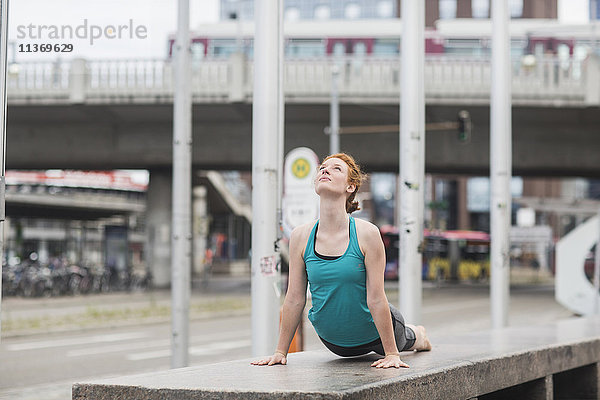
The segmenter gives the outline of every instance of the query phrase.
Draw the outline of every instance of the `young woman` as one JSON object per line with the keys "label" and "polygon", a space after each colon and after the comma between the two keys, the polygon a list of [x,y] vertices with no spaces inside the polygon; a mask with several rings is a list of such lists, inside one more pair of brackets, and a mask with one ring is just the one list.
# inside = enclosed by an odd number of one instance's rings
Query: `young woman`
{"label": "young woman", "polygon": [[372,366],[377,368],[408,367],[400,358],[400,351],[412,350],[427,351],[432,348],[423,326],[406,325],[400,312],[389,304],[384,289],[385,250],[378,228],[369,222],[354,218],[349,214],[359,209],[355,197],[365,176],[351,156],[339,153],[327,157],[320,166],[315,181],[315,189],[320,198],[320,219],[293,229],[290,239],[289,283],[284,305],[278,345],[273,355],[253,362],[254,365],[287,364],[287,351],[301,318],[306,301],[307,282],[311,284],[312,304],[308,317],[325,346],[335,354],[346,357],[362,355],[373,351],[385,357],[374,362]]}

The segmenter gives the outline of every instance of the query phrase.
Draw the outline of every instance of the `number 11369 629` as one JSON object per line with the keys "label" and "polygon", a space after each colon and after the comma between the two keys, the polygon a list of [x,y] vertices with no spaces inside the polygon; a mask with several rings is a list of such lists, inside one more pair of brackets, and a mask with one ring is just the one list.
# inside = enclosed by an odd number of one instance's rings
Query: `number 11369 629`
{"label": "number 11369 629", "polygon": [[28,43],[24,44],[19,44],[18,49],[19,53],[67,53],[72,52],[74,48],[73,44],[67,43],[61,43],[57,44],[45,43],[40,44],[36,43]]}

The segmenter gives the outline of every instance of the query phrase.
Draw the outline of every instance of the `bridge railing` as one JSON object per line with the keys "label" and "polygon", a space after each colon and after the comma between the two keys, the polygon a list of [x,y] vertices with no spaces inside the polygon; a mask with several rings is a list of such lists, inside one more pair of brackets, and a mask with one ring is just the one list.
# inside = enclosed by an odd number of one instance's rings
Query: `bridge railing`
{"label": "bridge railing", "polygon": [[172,91],[172,74],[168,64],[164,60],[154,59],[146,60],[100,60],[88,61],[87,65],[89,77],[88,87],[89,92],[100,95],[127,94],[142,94],[148,92],[155,94],[159,94],[170,95]]}
{"label": "bridge railing", "polygon": [[[145,101],[172,102],[174,65],[169,60],[153,59],[109,60],[88,60],[76,59],[69,63],[51,62],[27,63],[10,66],[8,80],[9,100],[13,102],[50,102],[54,101],[85,102],[141,102]],[[337,64],[340,74],[339,90],[341,101],[359,101],[377,103],[399,102],[400,80],[400,58],[378,58],[366,57],[341,59],[322,58],[310,59],[287,59],[284,65],[284,91],[288,102],[329,102],[333,66]],[[586,59],[546,57],[538,58],[514,59],[512,65],[512,85],[513,103],[539,105],[600,105],[600,62],[594,56]],[[426,57],[424,74],[426,102],[431,103],[489,103],[491,82],[491,67],[489,58],[474,58],[446,56]],[[204,59],[192,65],[192,94],[195,102],[252,101],[253,62],[239,56],[230,59]]]}
{"label": "bridge railing", "polygon": [[33,95],[41,97],[47,96],[68,95],[69,83],[70,63],[63,63],[57,61],[53,62],[34,62],[10,65],[8,71],[7,88],[11,96],[23,94]]}

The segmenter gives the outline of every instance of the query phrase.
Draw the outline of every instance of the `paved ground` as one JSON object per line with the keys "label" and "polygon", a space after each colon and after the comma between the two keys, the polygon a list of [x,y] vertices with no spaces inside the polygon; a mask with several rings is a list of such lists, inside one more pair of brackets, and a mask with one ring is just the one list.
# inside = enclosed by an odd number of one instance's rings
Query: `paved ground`
{"label": "paved ground", "polygon": [[[164,290],[143,293],[111,294],[65,298],[37,299],[4,298],[2,303],[3,339],[0,347],[0,399],[69,399],[71,383],[79,380],[161,370],[169,368],[170,342],[169,305],[171,295]],[[242,358],[251,356],[249,280],[245,279],[213,279],[207,287],[193,291],[191,303],[190,365],[198,365]],[[446,334],[488,329],[490,325],[489,310],[489,287],[483,284],[435,285],[425,284],[423,295],[423,322],[435,343],[435,337]],[[534,325],[572,316],[570,312],[555,302],[552,286],[539,284],[514,286],[511,291],[510,325]],[[305,320],[304,329],[306,351],[322,347],[312,328]],[[397,284],[389,283],[387,289],[390,302],[397,303]]]}

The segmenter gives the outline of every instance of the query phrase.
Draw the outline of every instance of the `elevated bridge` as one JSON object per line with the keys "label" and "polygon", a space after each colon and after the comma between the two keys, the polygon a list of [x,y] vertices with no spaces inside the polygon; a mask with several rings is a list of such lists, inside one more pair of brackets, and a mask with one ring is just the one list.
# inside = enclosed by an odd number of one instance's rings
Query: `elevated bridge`
{"label": "elevated bridge", "polygon": [[[169,168],[171,164],[173,65],[165,60],[107,60],[89,61],[78,59],[68,63],[37,63],[13,65],[9,76],[8,149],[7,168],[74,168],[97,169],[130,168]],[[513,173],[521,175],[564,175],[597,176],[600,172],[597,156],[600,145],[600,136],[596,134],[600,121],[600,63],[597,58],[591,57],[585,60],[546,58],[524,64],[518,59],[513,64]],[[286,61],[284,87],[286,103],[286,150],[299,146],[312,147],[321,156],[328,152],[328,138],[322,131],[329,123],[329,104],[332,65],[339,64],[341,73],[340,96],[342,125],[391,125],[399,122],[400,74],[401,61],[396,58],[357,58],[340,61],[321,59]],[[458,110],[465,109],[471,113],[474,131],[469,142],[460,142],[453,131],[427,134],[426,167],[429,172],[487,173],[489,162],[489,130],[490,62],[486,59],[444,57],[427,57],[425,70],[426,122],[455,121]],[[193,65],[193,163],[197,169],[249,169],[251,164],[251,135],[253,63],[235,55],[228,60],[206,59]],[[342,148],[356,155],[368,170],[396,171],[398,167],[398,135],[393,132],[342,136]]]}

